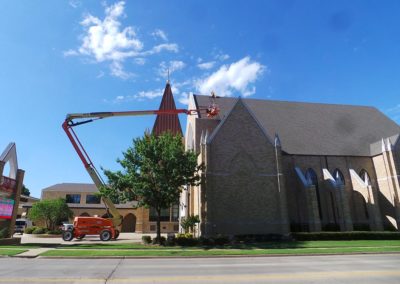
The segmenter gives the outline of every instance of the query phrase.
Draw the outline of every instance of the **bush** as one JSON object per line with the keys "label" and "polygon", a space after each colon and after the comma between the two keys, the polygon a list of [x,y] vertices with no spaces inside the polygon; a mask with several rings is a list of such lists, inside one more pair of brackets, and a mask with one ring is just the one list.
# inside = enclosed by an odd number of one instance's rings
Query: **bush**
{"label": "bush", "polygon": [[370,231],[370,226],[367,224],[354,223],[353,226],[353,230],[356,231]]}
{"label": "bush", "polygon": [[176,238],[175,239],[175,243],[181,246],[194,246],[198,244],[199,243],[198,239],[194,238],[193,239],[193,235],[189,233],[184,233],[186,234],[178,234]]}
{"label": "bush", "polygon": [[214,239],[211,238],[201,237],[198,240],[200,245],[205,246],[214,246],[215,244],[215,243]]}
{"label": "bush", "polygon": [[295,240],[299,241],[322,240],[400,240],[400,232],[377,232],[363,231],[365,232],[359,231],[353,231],[351,232],[326,232],[304,233],[291,233]]}
{"label": "bush", "polygon": [[340,230],[340,226],[337,224],[331,223],[326,224],[322,225],[322,231],[335,232],[339,232]]}
{"label": "bush", "polygon": [[177,238],[193,238],[193,234],[189,233],[178,233],[177,236]]}
{"label": "bush", "polygon": [[231,241],[230,240],[228,236],[221,235],[217,235],[217,236],[213,238],[215,245],[220,246],[227,244]]}
{"label": "bush", "polygon": [[35,228],[32,232],[32,234],[45,234],[47,231],[47,229],[42,227],[39,227]]}
{"label": "bush", "polygon": [[159,238],[153,238],[152,243],[153,244],[165,245],[166,241],[166,238],[162,236]]}
{"label": "bush", "polygon": [[176,238],[174,237],[168,237],[165,243],[166,246],[175,246],[176,242]]}
{"label": "bush", "polygon": [[24,233],[27,234],[32,234],[33,231],[37,228],[39,227],[33,226],[31,227],[25,228]]}
{"label": "bush", "polygon": [[47,233],[51,235],[61,235],[63,231],[59,229],[55,229],[57,230],[49,230]]}
{"label": "bush", "polygon": [[176,238],[174,233],[168,233],[167,238],[165,244],[167,246],[175,246],[175,238]]}
{"label": "bush", "polygon": [[182,228],[184,229],[185,233],[187,233],[190,229],[193,233],[194,232],[196,224],[200,223],[200,219],[198,215],[190,215],[192,216],[182,217],[180,223]]}
{"label": "bush", "polygon": [[9,237],[9,232],[8,228],[2,228],[4,229],[0,230],[0,239],[7,238]]}
{"label": "bush", "polygon": [[152,243],[152,241],[151,236],[144,235],[146,236],[142,236],[142,240],[144,244],[148,244]]}

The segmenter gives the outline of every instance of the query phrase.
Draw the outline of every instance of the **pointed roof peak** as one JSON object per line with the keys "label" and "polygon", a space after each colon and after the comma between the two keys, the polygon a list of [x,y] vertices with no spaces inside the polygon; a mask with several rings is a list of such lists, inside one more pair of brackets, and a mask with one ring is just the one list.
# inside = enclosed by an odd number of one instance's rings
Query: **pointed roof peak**
{"label": "pointed roof peak", "polygon": [[[174,134],[178,134],[182,135],[182,131],[178,115],[176,114],[165,114],[161,115],[158,115],[154,124],[152,134],[159,135],[163,133],[168,131]],[[176,110],[176,106],[172,92],[171,86],[168,79],[166,84],[160,105],[159,110]]]}

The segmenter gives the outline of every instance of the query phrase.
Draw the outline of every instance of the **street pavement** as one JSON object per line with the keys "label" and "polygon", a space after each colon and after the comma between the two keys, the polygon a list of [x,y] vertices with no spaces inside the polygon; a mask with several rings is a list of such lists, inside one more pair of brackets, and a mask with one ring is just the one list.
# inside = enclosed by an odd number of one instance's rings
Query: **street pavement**
{"label": "street pavement", "polygon": [[375,255],[345,255],[323,256],[298,256],[264,257],[218,258],[184,258],[154,259],[52,259],[37,258],[33,259],[9,258],[0,258],[0,283],[157,283],[329,283],[375,283],[396,284],[400,283],[400,254],[379,254]]}

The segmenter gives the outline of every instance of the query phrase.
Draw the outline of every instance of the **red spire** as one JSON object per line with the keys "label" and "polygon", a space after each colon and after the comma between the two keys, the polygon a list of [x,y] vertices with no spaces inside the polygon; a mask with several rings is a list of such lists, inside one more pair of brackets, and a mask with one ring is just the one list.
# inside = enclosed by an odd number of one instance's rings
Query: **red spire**
{"label": "red spire", "polygon": [[[175,135],[178,134],[182,135],[182,131],[181,126],[179,120],[178,114],[164,114],[162,115],[158,115],[154,124],[152,132],[155,135],[159,135],[164,132],[168,131]],[[162,99],[159,110],[175,110],[176,108],[170,84],[171,83],[167,82]]]}

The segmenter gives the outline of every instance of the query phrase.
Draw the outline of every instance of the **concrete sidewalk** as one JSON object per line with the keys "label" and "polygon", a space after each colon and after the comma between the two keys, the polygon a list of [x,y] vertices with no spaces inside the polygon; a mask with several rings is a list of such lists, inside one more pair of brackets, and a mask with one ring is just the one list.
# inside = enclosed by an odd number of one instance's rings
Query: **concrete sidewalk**
{"label": "concrete sidewalk", "polygon": [[[69,242],[65,241],[60,237],[41,237],[41,235],[23,234],[21,237],[21,244],[49,244],[54,245],[61,244],[65,245],[80,244],[96,244],[119,243],[142,243],[142,236],[147,235],[152,237],[152,238],[156,237],[156,234],[149,234],[127,233],[121,233],[117,240],[103,241],[100,240],[99,236],[87,236],[81,240],[74,239]],[[161,236],[167,237],[166,233]],[[18,237],[17,235],[13,237]]]}
{"label": "concrete sidewalk", "polygon": [[[48,245],[48,247],[44,247],[32,249],[29,249],[25,252],[14,256],[14,257],[29,258],[34,258],[38,256],[42,253],[51,250],[55,249],[59,245],[64,245],[87,244],[104,244],[127,243],[142,243],[142,236],[147,235],[151,236],[152,238],[156,237],[156,234],[148,234],[126,233],[121,233],[117,240],[105,241],[101,241],[98,236],[88,236],[81,240],[74,239],[69,242],[64,241],[61,237],[43,237],[40,235],[25,234],[21,235],[15,235],[14,237],[21,237],[21,244],[37,244],[41,246],[45,246]],[[162,234],[162,235],[166,237],[166,234]]]}
{"label": "concrete sidewalk", "polygon": [[25,252],[14,256],[14,257],[27,258],[34,258],[38,256],[40,254],[50,250],[52,250],[55,248],[37,248],[35,249],[29,249],[29,250]]}

